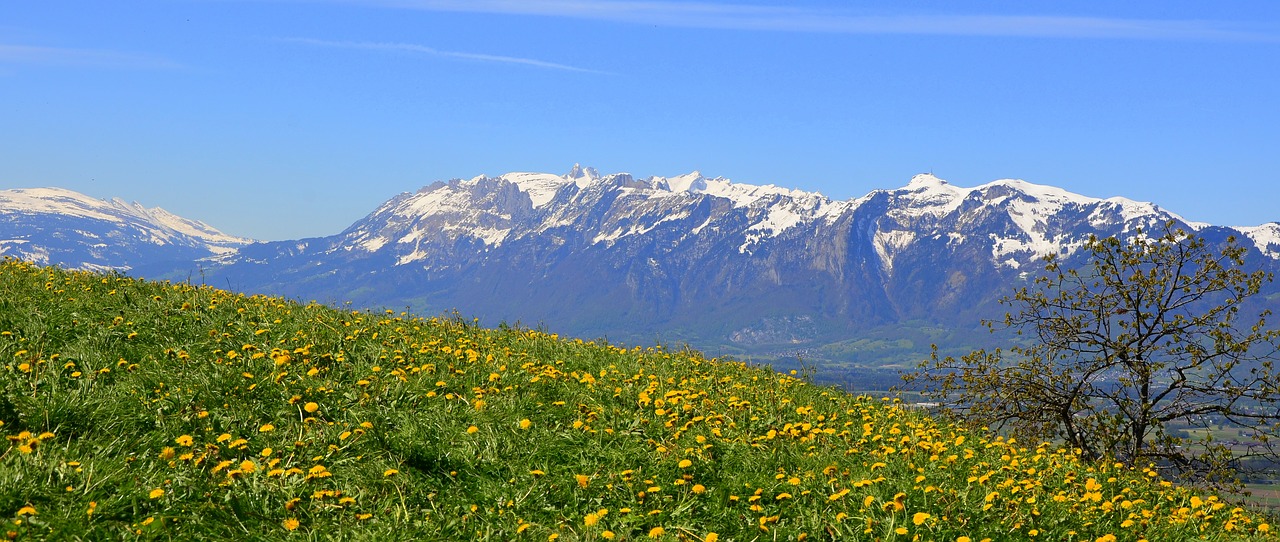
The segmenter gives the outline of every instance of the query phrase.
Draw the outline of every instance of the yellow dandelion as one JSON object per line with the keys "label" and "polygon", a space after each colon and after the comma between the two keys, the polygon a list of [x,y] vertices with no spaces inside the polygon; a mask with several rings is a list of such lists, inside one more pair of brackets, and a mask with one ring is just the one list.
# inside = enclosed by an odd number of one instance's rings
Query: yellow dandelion
{"label": "yellow dandelion", "polygon": [[924,512],[919,512],[913,515],[912,520],[914,525],[919,526],[925,523],[931,516],[931,514]]}
{"label": "yellow dandelion", "polygon": [[259,428],[259,432],[269,432],[274,430],[275,426],[269,423],[263,425]]}
{"label": "yellow dandelion", "polygon": [[288,531],[292,531],[296,530],[299,526],[299,521],[294,518],[287,518],[282,522],[282,526]]}
{"label": "yellow dandelion", "polygon": [[185,435],[185,434],[176,438],[175,441],[180,446],[188,447],[192,445],[194,440],[190,435]]}
{"label": "yellow dandelion", "polygon": [[519,425],[520,429],[525,430],[529,429],[532,425],[532,423],[528,418],[520,420]]}
{"label": "yellow dandelion", "polygon": [[579,474],[574,476],[580,488],[585,488],[589,486],[590,477],[586,475]]}
{"label": "yellow dandelion", "polygon": [[32,505],[27,505],[20,508],[17,513],[18,516],[24,516],[37,515],[37,511]]}
{"label": "yellow dandelion", "polygon": [[665,534],[665,529],[660,526],[651,529],[648,534],[648,537],[655,539],[660,537]]}
{"label": "yellow dandelion", "polygon": [[161,497],[165,495],[165,490],[158,488],[150,491],[149,496],[150,499],[156,499]]}
{"label": "yellow dandelion", "polygon": [[396,469],[388,469],[384,471],[384,477],[390,477],[395,475],[399,473],[400,472]]}
{"label": "yellow dandelion", "polygon": [[592,526],[596,525],[599,521],[600,517],[595,513],[588,513],[584,518],[584,526]]}
{"label": "yellow dandelion", "polygon": [[692,466],[692,461],[691,461],[687,459],[683,459],[678,463],[678,467],[683,469]]}
{"label": "yellow dandelion", "polygon": [[704,542],[718,542],[718,534],[714,532],[709,532],[704,538]]}
{"label": "yellow dandelion", "polygon": [[319,409],[319,405],[314,402],[308,402],[303,407],[304,411],[308,413],[316,413]]}
{"label": "yellow dandelion", "polygon": [[898,527],[895,529],[895,533],[899,535],[905,535],[908,533],[908,529],[904,527]]}
{"label": "yellow dandelion", "polygon": [[607,530],[601,533],[601,537],[607,540],[611,540],[615,538],[616,534],[611,531]]}
{"label": "yellow dandelion", "polygon": [[704,485],[700,484],[696,484],[691,487],[691,491],[695,494],[701,494],[705,493],[706,489]]}

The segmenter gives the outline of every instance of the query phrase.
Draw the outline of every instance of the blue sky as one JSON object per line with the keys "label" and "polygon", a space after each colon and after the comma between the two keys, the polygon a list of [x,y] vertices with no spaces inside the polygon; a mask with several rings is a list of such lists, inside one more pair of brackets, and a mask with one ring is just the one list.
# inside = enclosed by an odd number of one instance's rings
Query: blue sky
{"label": "blue sky", "polygon": [[100,197],[121,197],[209,223],[229,233],[269,240],[334,234],[393,196],[439,180],[516,171],[566,172],[576,161],[609,172],[670,176],[694,170],[739,181],[814,190],[840,200],[906,184],[914,173],[931,172],[960,186],[973,186],[1005,177],[1055,185],[1087,195],[1153,201],[1192,220],[1242,226],[1280,220],[1280,4],[1269,1],[1214,2],[788,1],[689,2],[609,0],[180,0],[118,3],[47,1],[0,5],[0,188],[58,186]]}

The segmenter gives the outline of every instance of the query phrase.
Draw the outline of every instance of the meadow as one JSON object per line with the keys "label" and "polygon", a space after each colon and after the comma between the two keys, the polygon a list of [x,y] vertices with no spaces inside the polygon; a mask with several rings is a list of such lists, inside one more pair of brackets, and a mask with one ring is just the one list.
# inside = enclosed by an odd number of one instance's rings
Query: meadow
{"label": "meadow", "polygon": [[905,408],[893,400],[850,395],[794,376],[686,350],[624,347],[505,325],[490,330],[460,318],[349,310],[264,296],[247,296],[200,285],[137,280],[121,275],[72,272],[6,259],[0,265],[0,497],[0,535],[13,539],[327,540],[331,539],[516,540],[931,540],[969,542],[1030,539],[1092,541],[1271,539],[1274,530],[1263,513],[1161,478],[1153,469],[1083,461],[1069,450],[991,435]]}

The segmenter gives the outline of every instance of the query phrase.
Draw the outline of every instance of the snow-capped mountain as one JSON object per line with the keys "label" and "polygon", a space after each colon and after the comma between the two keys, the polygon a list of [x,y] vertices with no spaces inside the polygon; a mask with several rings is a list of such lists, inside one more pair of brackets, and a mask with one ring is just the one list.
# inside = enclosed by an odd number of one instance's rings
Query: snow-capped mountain
{"label": "snow-capped mountain", "polygon": [[[399,195],[341,233],[330,237],[250,245],[229,256],[226,267],[213,271],[238,289],[367,306],[407,307],[434,313],[455,308],[493,324],[500,320],[545,325],[562,333],[634,341],[683,341],[717,352],[826,347],[814,357],[848,351],[848,339],[878,328],[909,323],[917,329],[966,329],[1000,309],[992,301],[1041,267],[1038,259],[1049,251],[1071,259],[1091,233],[1104,236],[1156,229],[1170,219],[1215,241],[1233,235],[1254,246],[1252,264],[1274,269],[1280,256],[1280,224],[1234,229],[1188,222],[1156,205],[1119,198],[1097,199],[1019,180],[1000,180],[971,188],[957,187],[930,175],[918,175],[901,189],[876,191],[855,200],[836,201],[815,193],[708,178],[699,173],[642,179],[575,166],[568,174],[518,173],[434,183],[416,192]],[[926,349],[931,337],[921,335],[915,348]]]}
{"label": "snow-capped mountain", "polygon": [[228,254],[253,241],[227,235],[204,223],[180,217],[159,208],[148,208],[119,199],[101,200],[68,190],[53,188],[0,190],[0,254],[48,265],[56,265],[72,269],[137,271],[148,266],[166,265],[173,268],[180,261],[184,267],[194,260],[217,254]]}

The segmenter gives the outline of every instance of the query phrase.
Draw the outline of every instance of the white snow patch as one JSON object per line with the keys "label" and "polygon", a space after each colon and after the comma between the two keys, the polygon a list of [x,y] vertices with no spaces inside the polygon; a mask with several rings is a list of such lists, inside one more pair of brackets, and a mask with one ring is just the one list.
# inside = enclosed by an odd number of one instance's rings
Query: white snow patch
{"label": "white snow patch", "polygon": [[362,242],[359,246],[369,252],[374,252],[385,246],[389,239],[382,237],[373,237]]}
{"label": "white snow patch", "polygon": [[675,221],[686,218],[690,215],[688,211],[683,211],[667,216],[647,226],[639,224],[631,224],[629,227],[616,229],[608,233],[601,232],[592,239],[592,244],[605,243],[611,243],[623,237],[635,235],[643,235],[655,229],[663,223]]}
{"label": "white snow patch", "polygon": [[916,239],[916,233],[909,230],[896,230],[884,231],[876,229],[873,235],[873,245],[880,259],[885,270],[893,270],[893,260],[897,253],[911,244]]}
{"label": "white snow patch", "polygon": [[539,208],[551,201],[558,190],[573,180],[563,176],[540,173],[517,172],[504,174],[498,178],[514,183],[524,192],[530,196],[534,208]]}
{"label": "white snow patch", "polygon": [[1258,249],[1266,256],[1276,259],[1280,259],[1280,223],[1273,222],[1258,226],[1248,227],[1236,227],[1234,228],[1242,233],[1254,242]]}

